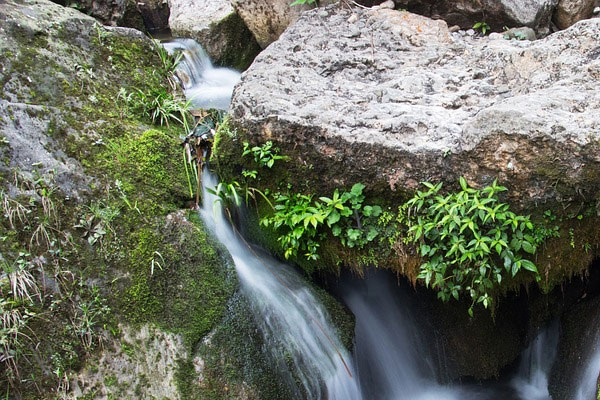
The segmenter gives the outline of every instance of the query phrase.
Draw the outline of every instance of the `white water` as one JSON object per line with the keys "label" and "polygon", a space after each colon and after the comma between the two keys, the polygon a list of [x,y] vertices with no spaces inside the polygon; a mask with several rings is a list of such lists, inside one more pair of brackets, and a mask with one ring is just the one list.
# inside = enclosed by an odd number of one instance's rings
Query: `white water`
{"label": "white water", "polygon": [[553,364],[556,357],[559,335],[559,325],[557,321],[541,332],[521,355],[521,360],[517,374],[511,382],[512,387],[515,389],[522,399],[533,400],[552,400],[548,390],[548,378]]}
{"label": "white water", "polygon": [[404,297],[399,293],[399,289],[387,274],[372,273],[362,282],[352,281],[342,284],[341,291],[345,301],[356,317],[355,355],[358,372],[363,389],[364,399],[393,400],[476,400],[502,397],[490,397],[490,390],[469,387],[445,386],[437,383],[434,368],[426,357],[430,351],[423,342],[421,334],[418,330]]}
{"label": "white water", "polygon": [[178,51],[182,51],[183,57],[178,66],[177,73],[185,92],[186,97],[190,100],[195,108],[228,110],[234,86],[240,81],[240,73],[234,70],[226,68],[215,68],[203,48],[195,41],[191,39],[176,39],[172,41],[163,43],[163,45],[168,52],[172,54]]}
{"label": "white water", "polygon": [[[243,292],[249,300],[266,341],[282,369],[286,370],[290,387],[296,386],[296,398],[343,400],[497,400],[501,399],[542,400],[550,399],[548,392],[548,375],[556,354],[559,327],[555,326],[541,333],[522,355],[522,361],[516,377],[511,381],[512,390],[501,385],[484,387],[468,386],[445,386],[437,384],[434,369],[426,359],[431,350],[426,347],[410,312],[394,294],[389,281],[378,277],[366,279],[363,286],[350,285],[345,288],[344,298],[356,317],[355,360],[344,349],[331,325],[326,311],[294,270],[264,254],[258,254],[236,235],[225,219],[220,208],[215,209],[215,197],[204,190],[201,215],[208,227],[227,248],[233,257]],[[241,76],[235,71],[213,67],[204,50],[194,40],[178,39],[164,45],[171,52],[182,49],[185,59],[179,64],[178,73],[188,96],[196,107],[228,109],[233,89]],[[581,377],[575,400],[590,400],[595,398],[596,379],[600,370],[600,347]],[[205,172],[203,176],[204,187],[214,187],[216,183],[213,176]]]}
{"label": "white water", "polygon": [[[247,245],[232,229],[223,215],[219,202],[215,203],[216,197],[204,190],[201,215],[207,226],[232,255],[243,292],[249,300],[266,341],[273,352],[276,360],[289,360],[291,364],[288,373],[288,383],[293,386],[296,378],[300,381],[296,391],[298,396],[313,399],[346,400],[361,399],[360,391],[353,370],[351,358],[344,348],[330,324],[327,312],[298,275],[289,267],[264,254],[258,254]],[[205,172],[202,179],[205,187],[215,187],[217,182],[210,173]],[[282,362],[281,366],[285,368],[286,364]]]}
{"label": "white water", "polygon": [[574,400],[596,400],[597,391],[597,381],[600,374],[600,322],[599,320],[600,316],[591,319],[591,328],[596,332],[594,342],[590,348],[594,348],[595,350],[591,357],[587,360],[587,365],[577,380],[577,386],[574,398]]}

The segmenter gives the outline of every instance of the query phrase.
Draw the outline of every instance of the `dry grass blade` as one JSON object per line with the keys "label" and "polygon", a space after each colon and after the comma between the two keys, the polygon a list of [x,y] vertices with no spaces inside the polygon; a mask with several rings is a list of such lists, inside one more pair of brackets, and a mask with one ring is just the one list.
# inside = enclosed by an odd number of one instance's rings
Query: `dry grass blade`
{"label": "dry grass blade", "polygon": [[2,190],[0,193],[0,198],[2,209],[4,216],[8,219],[11,229],[16,229],[15,223],[18,219],[22,223],[28,222],[27,215],[31,211],[26,207],[17,201],[12,199]]}

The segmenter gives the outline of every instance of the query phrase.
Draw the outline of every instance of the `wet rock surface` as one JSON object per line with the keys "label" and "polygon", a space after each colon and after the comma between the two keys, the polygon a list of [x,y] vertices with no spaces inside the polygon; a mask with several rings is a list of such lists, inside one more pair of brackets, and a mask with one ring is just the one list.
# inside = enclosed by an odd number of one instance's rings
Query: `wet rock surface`
{"label": "wet rock surface", "polygon": [[170,10],[169,23],[173,36],[194,39],[200,43],[214,62],[219,65],[234,67],[240,70],[248,67],[260,49],[254,37],[250,31],[228,1],[222,0],[213,0],[201,2],[190,0],[169,0],[169,6]]}
{"label": "wet rock surface", "polygon": [[327,8],[308,12],[276,42],[261,53],[236,89],[231,108],[234,122],[258,141],[275,140],[301,164],[310,165],[309,174],[314,174],[323,192],[359,181],[365,183],[370,190],[387,195],[415,190],[421,180],[454,183],[460,175],[476,186],[488,185],[496,178],[509,188],[508,197],[517,207],[529,209],[545,202],[595,201],[600,193],[599,154],[600,96],[597,90],[600,74],[599,19],[581,21],[569,29],[537,41],[499,40],[449,33],[446,23],[404,12],[385,9],[370,11]]}

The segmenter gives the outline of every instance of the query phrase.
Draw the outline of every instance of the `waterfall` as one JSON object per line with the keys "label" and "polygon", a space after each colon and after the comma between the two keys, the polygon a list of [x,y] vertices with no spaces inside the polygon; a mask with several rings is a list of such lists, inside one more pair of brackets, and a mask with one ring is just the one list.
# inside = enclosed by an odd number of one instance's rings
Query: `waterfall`
{"label": "waterfall", "polygon": [[579,376],[577,380],[577,385],[575,391],[574,400],[592,400],[596,399],[598,378],[600,374],[600,318],[597,313],[593,318],[590,319],[590,327],[588,332],[592,333],[593,341],[589,347],[593,352],[589,357],[583,357],[586,361],[586,365],[582,368]]}
{"label": "waterfall", "polygon": [[203,48],[195,41],[191,39],[175,39],[162,44],[170,54],[181,52],[182,58],[177,68],[176,73],[185,91],[186,98],[191,101],[194,108],[228,110],[234,86],[240,81],[240,73],[229,68],[215,68]]}
{"label": "waterfall", "polygon": [[548,378],[553,364],[556,357],[559,335],[559,325],[557,320],[540,333],[521,355],[521,361],[516,375],[511,382],[511,384],[519,394],[522,399],[535,400],[549,400],[551,399],[548,389]]}
{"label": "waterfall", "polygon": [[368,274],[361,283],[354,279],[347,282],[342,282],[340,288],[344,300],[356,317],[355,355],[358,374],[365,399],[392,400],[476,400],[507,398],[508,397],[495,397],[495,391],[489,388],[446,386],[437,383],[434,368],[428,360],[428,350],[409,307],[409,301],[390,275],[376,271]]}
{"label": "waterfall", "polygon": [[[326,311],[297,273],[287,265],[281,263],[268,256],[252,249],[229,225],[215,196],[204,189],[201,215],[208,228],[228,250],[232,256],[244,295],[248,298],[263,335],[275,358],[281,362],[280,366],[288,376],[288,381],[292,387],[296,384],[297,398],[340,400],[361,399],[359,387],[353,370],[351,358],[339,340]],[[202,179],[204,186],[211,188],[216,186],[215,177],[208,172],[204,172]]]}
{"label": "waterfall", "polygon": [[[439,385],[430,358],[431,351],[423,341],[408,301],[390,277],[379,272],[369,274],[363,279],[340,284],[342,296],[356,318],[354,358],[343,347],[324,307],[315,297],[301,276],[289,266],[250,246],[227,221],[220,203],[215,196],[205,189],[217,186],[214,176],[205,170],[202,177],[203,189],[203,204],[200,214],[207,227],[228,250],[234,261],[242,292],[248,299],[267,346],[297,398],[339,400],[507,400],[548,400],[548,375],[555,357],[558,339],[558,322],[553,324],[539,335],[522,354],[517,374],[509,384],[463,385]],[[228,109],[233,89],[241,76],[235,71],[213,67],[205,52],[194,40],[177,39],[164,45],[169,52],[183,51],[183,59],[178,68],[178,74],[188,97],[196,107]],[[593,356],[581,378],[575,400],[590,400],[595,398],[596,380],[600,371],[600,349]]]}

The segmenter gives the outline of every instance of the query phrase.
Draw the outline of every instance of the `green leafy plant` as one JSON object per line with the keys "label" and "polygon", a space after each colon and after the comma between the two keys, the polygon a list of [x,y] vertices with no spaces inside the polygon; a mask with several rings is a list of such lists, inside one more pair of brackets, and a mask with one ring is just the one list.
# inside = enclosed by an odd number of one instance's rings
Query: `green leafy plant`
{"label": "green leafy plant", "polygon": [[191,106],[191,100],[185,100],[163,88],[157,88],[147,92],[137,89],[129,94],[124,90],[120,91],[118,97],[124,101],[127,106],[131,111],[140,115],[151,119],[153,123],[169,126],[169,122],[176,122],[184,126],[187,132],[189,128],[192,117],[189,111]]}
{"label": "green leafy plant", "polygon": [[295,257],[300,250],[308,260],[314,260],[318,259],[319,240],[322,238],[319,234],[318,229],[323,223],[327,217],[322,208],[313,204],[313,196],[294,193],[295,194],[284,195],[280,194],[275,196],[275,212],[272,216],[266,217],[261,219],[261,224],[266,227],[270,227],[282,234],[278,238],[278,242],[283,249],[285,258]]}
{"label": "green leafy plant", "polygon": [[423,183],[427,190],[417,192],[415,196],[406,203],[405,210],[407,217],[409,240],[418,245],[418,253],[424,260],[418,277],[424,280],[427,286],[438,290],[438,297],[446,302],[452,297],[458,300],[461,295],[467,295],[473,300],[468,312],[472,315],[474,305],[480,303],[486,308],[493,304],[493,288],[508,276],[514,277],[519,271],[524,270],[534,274],[539,279],[538,269],[530,259],[544,238],[536,237],[535,228],[529,217],[517,215],[511,211],[508,204],[501,203],[497,195],[507,189],[496,182],[480,190],[468,187],[465,179],[460,177],[461,190],[444,196],[439,194],[442,184]]}
{"label": "green leafy plant", "polygon": [[278,154],[278,149],[273,147],[273,143],[271,141],[267,141],[267,142],[260,146],[250,147],[249,142],[244,142],[243,147],[244,145],[242,156],[252,155],[254,157],[254,161],[261,167],[265,167],[272,168],[277,160],[288,160],[288,156],[283,156]]}
{"label": "green leafy plant", "polygon": [[261,219],[261,225],[275,230],[280,233],[278,240],[284,251],[284,256],[288,258],[297,255],[300,251],[308,260],[318,260],[319,241],[325,238],[327,233],[326,227],[334,237],[338,237],[344,246],[361,248],[376,238],[379,233],[377,221],[382,212],[381,206],[363,206],[364,196],[362,192],[365,186],[359,183],[354,185],[350,191],[341,193],[336,189],[331,197],[321,197],[317,200],[313,200],[313,196],[295,193],[287,194],[276,194],[275,199],[274,214]]}
{"label": "green leafy plant", "polygon": [[484,21],[479,21],[481,22],[477,22],[473,25],[473,29],[479,31],[484,35],[491,30],[490,26]]}
{"label": "green leafy plant", "polygon": [[0,267],[2,272],[7,275],[9,286],[9,293],[4,293],[4,289],[0,284],[0,294],[3,296],[12,295],[15,301],[33,301],[33,296],[38,297],[41,301],[41,294],[36,280],[32,273],[34,266],[30,259],[30,255],[21,251],[13,262],[8,262],[0,257]]}
{"label": "green leafy plant", "polygon": [[316,4],[316,0],[296,0],[289,5],[291,6],[302,5],[306,4],[313,5],[311,4]]}
{"label": "green leafy plant", "polygon": [[164,73],[170,75],[174,74],[174,73],[177,68],[183,57],[183,52],[178,52],[174,54],[169,54],[165,47],[161,44],[159,40],[153,39],[152,42],[154,46],[155,50],[161,61],[162,67]]}
{"label": "green leafy plant", "polygon": [[31,318],[35,317],[35,313],[23,307],[19,307],[20,303],[16,301],[0,297],[0,364],[5,366],[11,385],[18,381],[20,377],[19,368],[19,359],[22,355],[24,346],[26,342],[31,342],[31,337],[27,334],[31,331],[27,324]]}

